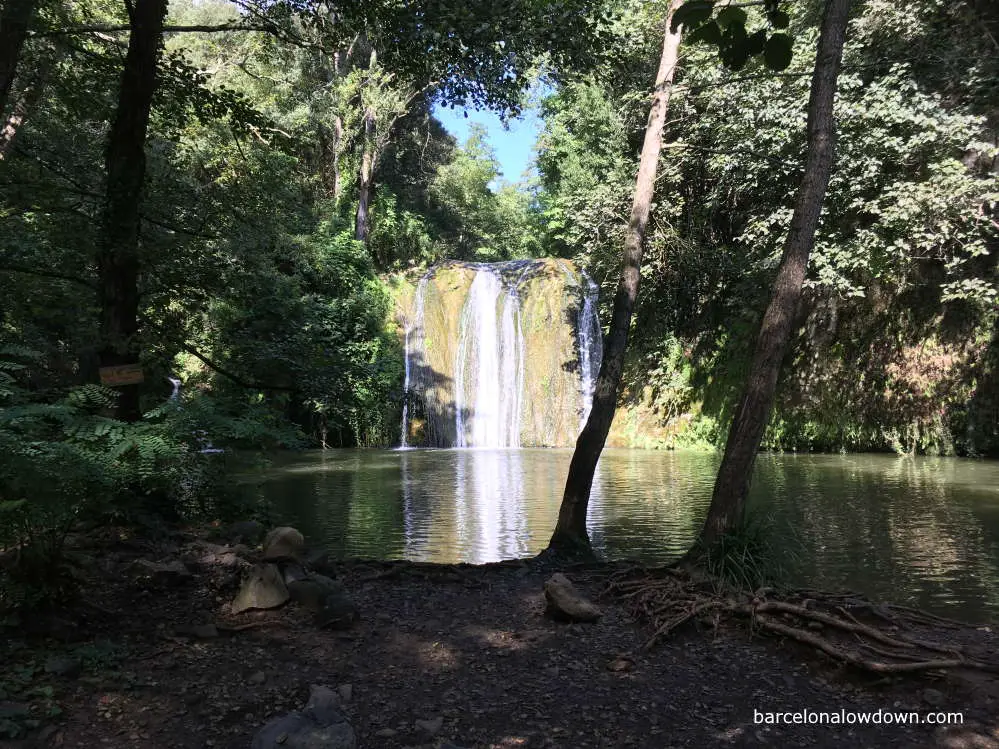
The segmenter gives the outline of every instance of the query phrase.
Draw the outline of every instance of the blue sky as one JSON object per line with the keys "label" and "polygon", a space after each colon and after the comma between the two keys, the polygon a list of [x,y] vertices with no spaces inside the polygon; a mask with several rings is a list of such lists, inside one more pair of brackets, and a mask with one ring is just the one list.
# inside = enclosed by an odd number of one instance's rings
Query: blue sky
{"label": "blue sky", "polygon": [[510,120],[508,129],[504,129],[499,117],[492,112],[455,107],[454,109],[444,108],[434,105],[434,114],[460,143],[464,143],[468,136],[470,123],[478,123],[486,128],[489,143],[494,150],[506,181],[516,183],[524,178],[524,173],[533,162],[534,158],[533,148],[542,124],[535,107],[525,108],[522,118]]}

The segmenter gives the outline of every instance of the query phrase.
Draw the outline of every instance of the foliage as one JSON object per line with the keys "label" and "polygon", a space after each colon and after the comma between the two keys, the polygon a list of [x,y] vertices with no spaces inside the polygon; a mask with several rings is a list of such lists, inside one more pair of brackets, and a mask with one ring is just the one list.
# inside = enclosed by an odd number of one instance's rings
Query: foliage
{"label": "foliage", "polygon": [[709,545],[700,540],[689,554],[712,579],[719,580],[740,591],[753,592],[762,588],[785,585],[788,580],[788,564],[794,557],[794,540],[787,537],[791,529],[778,528],[773,518],[756,510],[749,510],[738,526]]}
{"label": "foliage", "polygon": [[[999,188],[988,99],[996,73],[983,24],[995,23],[967,6],[923,2],[914,4],[868,3],[852,26],[836,110],[840,132],[837,161],[808,278],[808,304],[801,312],[804,327],[782,384],[766,445],[776,449],[891,449],[978,454],[997,449],[986,424],[994,396],[994,371],[984,364],[994,356],[997,228],[994,211]],[[650,218],[643,281],[625,390],[647,409],[661,408],[659,444],[676,444],[676,426],[703,434],[727,422],[747,368],[753,341],[790,218],[790,197],[799,178],[804,112],[817,20],[805,2],[786,5],[795,42],[794,65],[778,78],[753,65],[736,77],[702,45],[688,46],[675,90],[657,191],[661,196]],[[643,92],[651,75],[648,48],[623,46],[630,56],[566,85],[547,98],[539,164],[547,246],[582,263],[602,285],[605,304],[616,272],[618,234],[627,216],[629,192],[643,121]],[[647,367],[675,339],[690,353],[648,381]],[[650,10],[632,10],[629,38],[644,38],[658,19]],[[689,404],[679,421],[668,406],[679,372],[691,390],[674,393]]]}
{"label": "foliage", "polygon": [[111,408],[116,393],[100,386],[86,385],[68,389],[62,397],[46,403],[24,386],[38,353],[11,345],[0,350],[0,542],[6,575],[0,579],[0,597],[15,607],[29,607],[66,596],[75,584],[73,570],[62,551],[68,532],[80,523],[137,523],[153,517],[193,520],[231,516],[233,508],[218,455],[202,451],[209,447],[260,447],[280,442],[295,444],[288,428],[249,409],[232,416],[219,412],[204,396],[168,403],[148,413],[140,423],[126,424],[103,415]]}

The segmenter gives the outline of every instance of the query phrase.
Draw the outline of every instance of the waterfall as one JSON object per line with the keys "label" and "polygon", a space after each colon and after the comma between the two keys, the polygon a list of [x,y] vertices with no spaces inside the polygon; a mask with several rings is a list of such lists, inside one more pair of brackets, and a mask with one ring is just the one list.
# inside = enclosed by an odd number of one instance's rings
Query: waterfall
{"label": "waterfall", "polygon": [[417,286],[410,317],[404,321],[405,373],[401,447],[417,444],[442,447],[516,448],[523,446],[570,446],[588,415],[601,356],[601,338],[596,302],[598,288],[568,260],[524,260],[499,263],[447,263],[430,269]]}
{"label": "waterfall", "polygon": [[519,436],[513,433],[520,398],[517,392],[518,368],[515,318],[518,299],[505,289],[500,276],[487,266],[480,266],[475,274],[462,314],[455,366],[455,417],[456,447],[519,447]]}

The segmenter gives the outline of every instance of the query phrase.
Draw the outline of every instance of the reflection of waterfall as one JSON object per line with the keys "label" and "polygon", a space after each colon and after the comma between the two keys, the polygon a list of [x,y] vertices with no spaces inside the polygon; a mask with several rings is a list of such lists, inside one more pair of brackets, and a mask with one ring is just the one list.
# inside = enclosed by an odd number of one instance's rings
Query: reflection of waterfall
{"label": "reflection of waterfall", "polygon": [[457,519],[455,544],[463,550],[463,557],[473,564],[479,564],[520,557],[527,553],[524,525],[522,452],[514,450],[477,450],[457,452],[454,472]]}
{"label": "reflection of waterfall", "polygon": [[583,406],[580,425],[580,430],[585,425],[591,409],[594,389],[602,358],[602,333],[596,306],[599,288],[584,272],[583,276],[587,286],[584,295],[584,302],[581,306],[577,325],[578,335],[581,386]]}
{"label": "reflection of waterfall", "polygon": [[405,396],[400,444],[406,448],[411,442],[440,447],[510,447],[572,444],[590,409],[602,345],[596,302],[597,286],[567,261],[513,261],[502,264],[453,263],[431,269],[418,285],[410,318],[405,323]]}
{"label": "reflection of waterfall", "polygon": [[425,296],[428,279],[425,275],[418,283],[414,301],[414,313],[411,320],[407,322],[405,329],[404,350],[404,380],[403,403],[400,444],[402,448],[408,448],[409,430],[409,408],[410,402],[412,358],[411,353],[411,339],[422,340],[423,333],[422,328],[424,313]]}

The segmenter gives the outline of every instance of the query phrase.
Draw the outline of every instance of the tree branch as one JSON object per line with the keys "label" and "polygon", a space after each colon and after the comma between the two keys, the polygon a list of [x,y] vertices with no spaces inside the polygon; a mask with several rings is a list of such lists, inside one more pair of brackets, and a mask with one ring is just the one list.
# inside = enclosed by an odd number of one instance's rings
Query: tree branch
{"label": "tree branch", "polygon": [[92,289],[96,289],[96,284],[81,278],[75,276],[54,271],[42,270],[25,266],[6,264],[0,265],[0,272],[18,273],[23,274],[69,281],[86,287]]}
{"label": "tree branch", "polygon": [[[230,24],[202,25],[168,25],[163,28],[165,33],[199,32],[204,33],[219,33],[233,31],[256,31],[280,35],[280,31],[274,25],[266,24],[254,24],[232,23]],[[72,27],[60,29],[52,29],[33,32],[31,36],[48,37],[88,34],[129,32],[132,27],[128,24],[120,25],[89,25]]]}
{"label": "tree branch", "polygon": [[248,382],[232,372],[225,369],[192,347],[186,344],[182,346],[182,350],[194,356],[216,373],[225,377],[235,384],[247,389],[254,390],[264,390],[294,392],[299,389],[295,387],[264,384]]}

